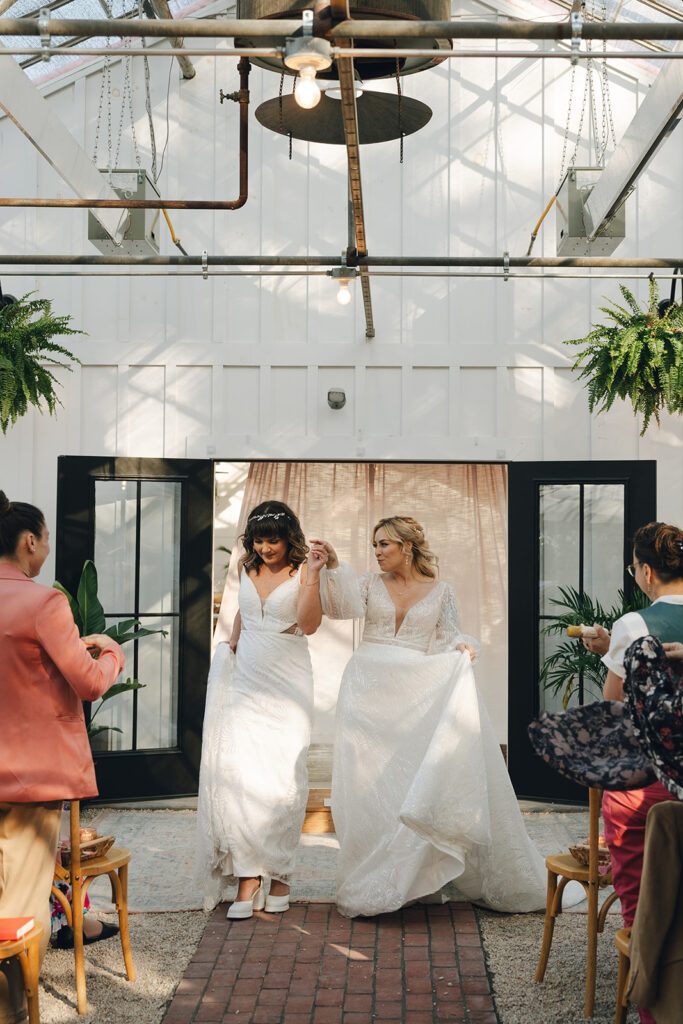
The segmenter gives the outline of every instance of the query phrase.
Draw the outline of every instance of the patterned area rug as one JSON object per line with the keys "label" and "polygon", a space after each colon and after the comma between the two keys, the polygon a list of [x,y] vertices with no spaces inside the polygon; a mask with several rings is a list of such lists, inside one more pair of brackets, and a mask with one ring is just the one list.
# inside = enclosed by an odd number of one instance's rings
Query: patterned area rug
{"label": "patterned area rug", "polygon": [[[201,892],[194,879],[195,812],[191,810],[118,810],[104,809],[92,820],[101,835],[115,835],[116,843],[133,851],[129,875],[129,909],[133,912],[157,912],[202,909]],[[296,871],[292,884],[292,899],[301,902],[334,902],[335,888],[334,882],[338,842],[332,834],[302,834]],[[588,812],[525,812],[523,817],[529,834],[543,856],[567,850],[570,844],[584,841],[588,833]],[[89,891],[93,910],[111,911],[108,879],[102,878],[95,881]],[[463,899],[452,883],[433,897],[434,901]],[[572,912],[585,912],[585,901]],[[617,900],[609,912],[618,912],[619,905]]]}

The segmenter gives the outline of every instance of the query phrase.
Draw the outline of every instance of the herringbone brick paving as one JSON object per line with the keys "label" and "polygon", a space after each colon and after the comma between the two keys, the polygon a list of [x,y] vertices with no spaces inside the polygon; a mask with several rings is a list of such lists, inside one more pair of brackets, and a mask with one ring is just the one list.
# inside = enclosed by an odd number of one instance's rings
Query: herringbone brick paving
{"label": "herringbone brick paving", "polygon": [[163,1024],[248,1024],[442,1024],[494,1024],[498,1023],[476,916],[470,904],[416,905],[380,917],[349,920],[338,914],[333,904],[296,904],[284,915],[258,913],[246,921],[226,921],[226,904],[217,907],[166,1013]]}

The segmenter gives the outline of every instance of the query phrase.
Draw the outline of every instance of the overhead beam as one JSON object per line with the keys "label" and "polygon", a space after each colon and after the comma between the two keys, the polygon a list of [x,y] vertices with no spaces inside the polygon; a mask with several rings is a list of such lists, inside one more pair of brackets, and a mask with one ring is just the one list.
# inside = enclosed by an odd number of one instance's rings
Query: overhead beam
{"label": "overhead beam", "polygon": [[672,62],[661,68],[613,154],[602,171],[597,183],[584,203],[584,220],[588,239],[592,240],[604,230],[632,190],[636,181],[645,169],[658,149],[674,128],[683,114],[683,65],[678,62]]}
{"label": "overhead beam", "polygon": [[[287,256],[266,254],[225,256],[184,256],[166,255],[152,256],[37,254],[4,255],[0,256],[0,266],[39,266],[44,265],[67,266],[139,266],[198,267],[245,266],[268,267],[272,266],[339,267],[346,261],[338,256]],[[359,267],[372,267],[517,268],[531,269],[540,268],[625,268],[650,270],[683,268],[683,258],[593,257],[459,257],[363,256],[358,258]]]}
{"label": "overhead beam", "polygon": [[[54,36],[191,37],[201,38],[264,37],[285,37],[293,35],[301,26],[301,19],[179,19],[156,21],[145,19],[58,19],[49,17],[43,26],[45,39]],[[351,19],[331,28],[330,39],[379,38],[506,39],[571,40],[573,31],[568,21],[554,22],[514,20],[506,21],[414,21],[398,19],[384,21]],[[683,23],[673,21],[659,22],[617,23],[587,20],[582,27],[581,38],[587,40],[642,40],[646,39],[683,40]],[[0,36],[41,36],[40,18],[0,18]]]}
{"label": "overhead beam", "polygon": [[[54,107],[50,105],[13,58],[0,60],[0,107],[68,185],[82,199],[113,201],[119,198],[56,113]],[[109,209],[94,209],[92,214],[118,245],[122,240],[128,218],[126,210]],[[0,52],[5,48],[0,44]]]}
{"label": "overhead beam", "polygon": [[[157,17],[162,20],[173,20],[173,16],[170,10],[167,0],[150,0],[152,8]],[[176,53],[177,60],[184,78],[188,80],[194,78],[196,74],[196,70],[188,56],[182,54]],[[183,37],[176,37],[173,45],[174,49],[178,50],[184,48]]]}

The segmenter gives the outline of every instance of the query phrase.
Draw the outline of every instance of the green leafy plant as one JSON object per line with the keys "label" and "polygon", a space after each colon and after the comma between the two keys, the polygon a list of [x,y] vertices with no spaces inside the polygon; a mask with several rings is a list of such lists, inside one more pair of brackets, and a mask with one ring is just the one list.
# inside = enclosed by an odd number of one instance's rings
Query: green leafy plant
{"label": "green leafy plant", "polygon": [[81,334],[85,333],[70,327],[71,316],[57,317],[53,315],[50,301],[46,299],[31,299],[31,292],[20,299],[0,306],[0,427],[6,435],[8,426],[25,414],[30,404],[41,409],[41,401],[46,404],[50,414],[61,404],[55,390],[56,378],[50,367],[70,368],[69,362],[80,362],[69,350],[50,340],[53,336]]}
{"label": "green leafy plant", "polygon": [[[578,639],[565,639],[544,662],[540,674],[540,682],[544,689],[552,690],[555,695],[561,692],[563,707],[567,707],[571,697],[579,690],[579,679],[583,680],[584,692],[588,692],[595,700],[600,698],[607,671],[598,654],[588,651]],[[541,630],[542,634],[548,635],[565,634],[567,626],[572,625],[599,623],[610,631],[615,620],[631,611],[638,611],[648,606],[650,602],[639,588],[628,598],[623,590],[618,590],[616,603],[610,609],[605,609],[600,602],[572,587],[559,587],[560,598],[551,598],[550,603],[562,610],[555,619]]]}
{"label": "green leafy plant", "polygon": [[[75,622],[81,636],[85,636],[96,633],[105,634],[121,645],[148,635],[160,634],[166,637],[167,631],[160,629],[150,630],[140,626],[139,620],[132,618],[107,626],[104,611],[98,597],[98,580],[96,567],[91,560],[85,560],[76,595],[72,596],[61,583],[56,582],[52,585],[67,597]],[[144,688],[145,684],[129,678],[124,682],[114,684],[103,696],[91,716],[88,726],[88,735],[91,741],[98,734],[107,731],[121,732],[122,730],[114,726],[93,725],[94,719],[104,703],[122,693]]]}
{"label": "green leafy plant", "polygon": [[643,414],[642,437],[653,415],[659,426],[661,411],[665,409],[671,413],[683,413],[683,306],[673,304],[660,316],[658,310],[659,291],[655,278],[650,279],[648,308],[642,308],[624,284],[619,286],[628,309],[613,302],[611,307],[600,307],[612,323],[598,325],[584,338],[567,341],[567,345],[584,345],[572,369],[583,367],[578,379],[586,379],[591,413],[595,408],[598,413],[609,410],[617,398],[630,399],[634,412]]}

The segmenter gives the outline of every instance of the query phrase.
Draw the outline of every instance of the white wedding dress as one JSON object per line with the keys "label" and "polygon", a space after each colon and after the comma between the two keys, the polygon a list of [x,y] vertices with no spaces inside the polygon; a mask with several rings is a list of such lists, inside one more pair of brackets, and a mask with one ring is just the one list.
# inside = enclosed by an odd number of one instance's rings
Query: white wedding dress
{"label": "white wedding dress", "polygon": [[226,643],[219,644],[212,662],[207,689],[198,798],[196,879],[204,892],[204,907],[208,911],[227,896],[227,889],[241,877],[262,876],[288,882],[292,871],[305,814],[308,792],[307,760],[313,705],[313,680],[307,640],[296,625],[299,573],[282,583],[262,603],[251,578],[243,571],[238,592],[242,627],[235,655]]}
{"label": "white wedding dress", "polygon": [[[543,859],[528,836],[493,728],[475,684],[469,654],[454,650],[459,642],[473,642],[460,631],[455,594],[451,586],[439,581],[407,614],[397,631],[395,607],[380,574],[366,574],[358,581],[348,566],[324,572],[321,593],[325,613],[332,618],[366,617],[363,639],[344,671],[337,708],[331,809],[340,846],[337,879],[337,906],[344,916],[371,915],[395,910],[412,900],[434,893],[451,880],[465,897],[499,911],[534,911],[545,907],[546,873]],[[570,902],[583,898],[581,890]]]}

